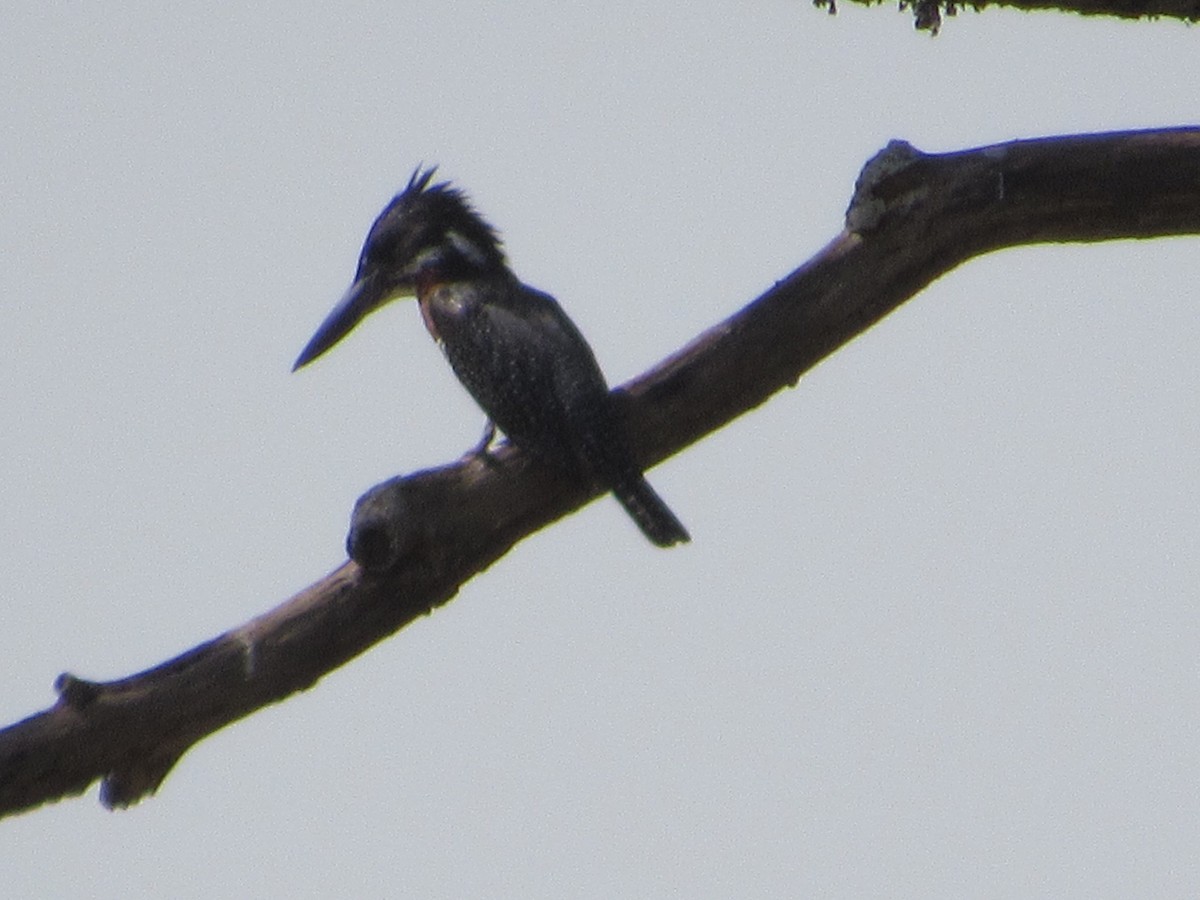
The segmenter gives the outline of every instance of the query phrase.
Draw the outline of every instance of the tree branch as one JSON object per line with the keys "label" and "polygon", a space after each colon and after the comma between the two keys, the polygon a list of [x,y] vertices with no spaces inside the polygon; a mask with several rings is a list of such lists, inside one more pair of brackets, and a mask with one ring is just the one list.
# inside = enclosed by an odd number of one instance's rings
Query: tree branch
{"label": "tree branch", "polygon": [[[863,167],[844,229],[822,252],[745,308],[615,393],[640,462],[650,467],[755,407],[960,262],[998,248],[1042,242],[1094,241],[1200,233],[1200,127],[1021,141],[950,154],[928,155],[895,141]],[[588,502],[595,493],[569,482],[507,445],[485,460],[474,457],[378,485],[357,502],[347,543],[351,561],[275,609],[159,666],[116,682],[96,683],[63,674],[56,683],[57,704],[0,732],[0,816],[82,792],[100,778],[102,802],[111,807],[128,805],[153,792],[187,748],[225,725],[305,688],[413,620],[452,599],[459,587],[526,536]]]}
{"label": "tree branch", "polygon": [[[911,8],[916,29],[938,32],[944,16],[955,16],[960,9],[967,7],[979,12],[990,6],[1014,8],[1027,12],[1038,11],[1066,12],[1089,16],[1106,16],[1130,19],[1174,18],[1187,22],[1200,21],[1200,0],[965,0],[899,0],[900,9]],[[827,8],[831,15],[837,13],[837,0],[813,0],[814,6]],[[881,0],[853,0],[858,3],[870,6],[878,5]]]}

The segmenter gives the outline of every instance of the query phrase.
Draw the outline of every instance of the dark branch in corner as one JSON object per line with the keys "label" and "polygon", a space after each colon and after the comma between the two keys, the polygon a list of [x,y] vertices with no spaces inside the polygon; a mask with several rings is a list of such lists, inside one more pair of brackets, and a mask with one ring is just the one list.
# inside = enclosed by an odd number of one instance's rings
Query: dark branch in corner
{"label": "dark branch in corner", "polygon": [[[1200,20],[1200,0],[898,0],[899,9],[912,11],[915,29],[938,33],[945,17],[952,17],[966,7],[979,12],[990,6],[1013,8],[1028,12],[1039,11],[1053,11],[1092,16],[1104,16],[1143,20],[1170,18],[1192,23]],[[830,14],[837,13],[837,0],[813,0],[813,6],[827,9]],[[852,0],[868,6],[878,6],[881,0]]]}
{"label": "dark branch in corner", "polygon": [[[649,467],[764,402],[945,272],[974,256],[999,248],[1033,243],[1145,238],[1200,233],[1200,128],[1028,140],[939,156],[894,141],[863,168],[842,232],[819,254],[746,307],[617,392],[638,456]],[[97,683],[60,675],[56,705],[0,732],[0,816],[82,792],[99,778],[105,805],[126,806],[153,792],[187,749],[219,728],[314,684],[319,678],[453,597],[462,583],[483,570],[524,537],[588,502],[593,495],[538,466],[514,448],[502,447],[488,463],[473,458],[381,484],[358,501],[347,543],[351,561],[273,610],[151,670],[117,681]]]}

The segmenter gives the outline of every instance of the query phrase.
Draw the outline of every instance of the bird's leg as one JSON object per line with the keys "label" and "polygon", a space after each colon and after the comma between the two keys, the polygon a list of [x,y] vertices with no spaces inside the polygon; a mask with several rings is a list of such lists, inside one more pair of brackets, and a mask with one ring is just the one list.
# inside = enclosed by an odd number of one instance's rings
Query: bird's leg
{"label": "bird's leg", "polygon": [[485,423],[485,428],[478,443],[468,452],[468,455],[479,457],[486,459],[489,455],[489,449],[495,438],[496,430],[494,422],[489,418]]}

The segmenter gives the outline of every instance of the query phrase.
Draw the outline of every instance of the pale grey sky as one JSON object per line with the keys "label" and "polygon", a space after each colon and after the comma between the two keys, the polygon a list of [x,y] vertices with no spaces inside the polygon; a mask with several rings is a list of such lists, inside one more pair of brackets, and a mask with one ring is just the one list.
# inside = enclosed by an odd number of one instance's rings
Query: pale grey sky
{"label": "pale grey sky", "polygon": [[[1189,896],[1200,881],[1200,649],[1197,376],[1200,239],[1006,251],[954,272],[769,404],[651,473],[694,537],[689,548],[655,551],[608,499],[525,542],[449,605],[297,697],[205,741],[185,758],[154,800],[110,814],[90,795],[0,823],[0,878],[6,897]],[[7,724],[49,705],[57,672],[116,678],[159,662],[275,604],[339,564],[352,501],[379,479],[453,458],[477,438],[482,420],[405,304],[376,315],[318,365],[292,376],[290,363],[349,281],[366,228],[418,161],[438,162],[502,232],[518,274],[561,299],[616,383],[642,370],[800,264],[836,233],[861,163],[894,136],[938,152],[1039,135],[1194,123],[1200,119],[1200,33],[1173,23],[1139,24],[1017,13],[960,14],[932,41],[891,9],[821,14],[805,3],[349,4],[323,13],[274,3],[212,16],[210,6],[11,5],[0,25],[0,248],[0,446],[5,626],[0,634],[0,720]]]}

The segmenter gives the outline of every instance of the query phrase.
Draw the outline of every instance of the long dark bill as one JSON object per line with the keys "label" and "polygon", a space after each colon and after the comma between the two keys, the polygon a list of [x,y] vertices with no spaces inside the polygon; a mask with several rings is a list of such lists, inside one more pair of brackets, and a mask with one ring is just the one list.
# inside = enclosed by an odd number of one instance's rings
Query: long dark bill
{"label": "long dark bill", "polygon": [[292,372],[307,364],[325,352],[345,336],[369,313],[389,299],[379,289],[377,279],[366,276],[355,281],[320,326],[298,357],[293,367]]}

